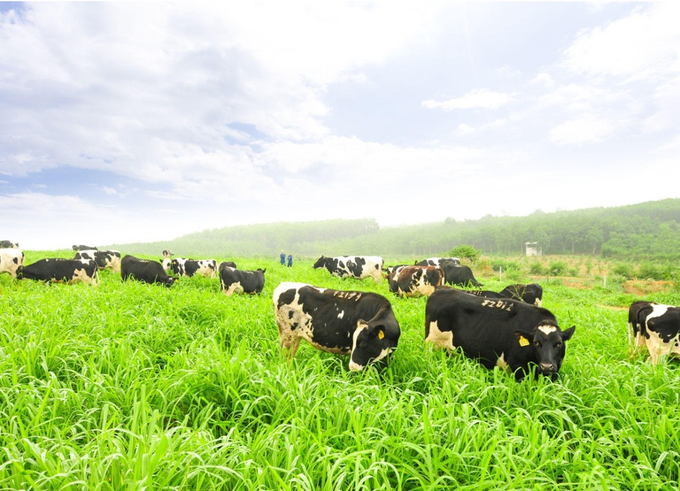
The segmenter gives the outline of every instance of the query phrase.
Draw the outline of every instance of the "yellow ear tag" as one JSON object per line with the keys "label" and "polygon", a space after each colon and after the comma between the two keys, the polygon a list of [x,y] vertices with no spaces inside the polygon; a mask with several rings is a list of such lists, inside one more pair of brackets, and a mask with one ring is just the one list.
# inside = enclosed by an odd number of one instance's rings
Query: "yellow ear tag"
{"label": "yellow ear tag", "polygon": [[520,336],[519,339],[519,343],[521,347],[527,346],[530,344],[529,340],[523,336]]}
{"label": "yellow ear tag", "polygon": [[381,341],[385,336],[385,335],[383,330],[379,330],[378,332],[378,336]]}

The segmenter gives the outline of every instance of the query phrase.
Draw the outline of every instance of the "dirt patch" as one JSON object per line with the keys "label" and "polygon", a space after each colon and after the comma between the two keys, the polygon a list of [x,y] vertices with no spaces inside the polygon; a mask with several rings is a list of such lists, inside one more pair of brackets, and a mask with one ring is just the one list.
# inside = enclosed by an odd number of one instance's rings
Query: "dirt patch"
{"label": "dirt patch", "polygon": [[649,294],[667,290],[671,288],[673,284],[671,281],[638,280],[628,280],[623,283],[623,288],[626,293],[632,294],[638,296],[644,296]]}

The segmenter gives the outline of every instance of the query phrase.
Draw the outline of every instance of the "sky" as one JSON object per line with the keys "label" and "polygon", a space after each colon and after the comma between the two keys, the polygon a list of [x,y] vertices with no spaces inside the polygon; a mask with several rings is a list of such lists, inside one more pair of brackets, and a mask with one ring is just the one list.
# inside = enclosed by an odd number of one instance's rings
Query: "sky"
{"label": "sky", "polygon": [[219,2],[0,2],[0,236],[28,249],[60,249],[76,244],[98,245],[169,240],[196,231],[244,224],[374,217],[382,227],[441,221],[449,217],[458,220],[630,204],[680,196],[680,2],[340,1],[227,1]]}

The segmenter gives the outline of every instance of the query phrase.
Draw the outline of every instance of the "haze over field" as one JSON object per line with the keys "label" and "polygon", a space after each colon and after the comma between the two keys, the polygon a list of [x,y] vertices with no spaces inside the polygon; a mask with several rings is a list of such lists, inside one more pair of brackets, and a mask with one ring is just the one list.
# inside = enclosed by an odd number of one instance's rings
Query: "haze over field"
{"label": "haze over field", "polygon": [[382,226],[503,215],[617,205],[678,197],[680,137],[680,2],[425,2],[245,2],[139,2],[0,3],[0,209],[4,210],[0,238],[17,241],[27,249],[69,248],[73,243],[103,244],[164,240],[205,229],[253,223],[372,217]]}

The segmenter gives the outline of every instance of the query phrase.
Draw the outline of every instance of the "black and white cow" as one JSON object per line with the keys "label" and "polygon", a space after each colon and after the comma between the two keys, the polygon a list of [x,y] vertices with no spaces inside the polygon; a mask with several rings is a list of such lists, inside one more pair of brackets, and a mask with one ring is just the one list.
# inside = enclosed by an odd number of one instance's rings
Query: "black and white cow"
{"label": "black and white cow", "polygon": [[542,287],[537,284],[514,284],[504,288],[501,292],[497,292],[484,290],[461,290],[467,293],[477,296],[489,298],[494,298],[498,299],[503,298],[508,298],[539,306],[541,306],[542,300]]}
{"label": "black and white cow", "polygon": [[96,264],[93,260],[75,259],[53,258],[44,258],[23,267],[18,270],[18,278],[25,279],[48,282],[55,282],[71,284],[79,282],[95,286],[99,285],[98,269]]}
{"label": "black and white cow", "polygon": [[17,272],[24,264],[25,257],[23,251],[15,248],[0,248],[0,273],[5,273],[10,274],[13,278],[17,278]]}
{"label": "black and white cow", "polygon": [[541,286],[535,283],[530,284],[515,284],[509,285],[499,292],[502,296],[524,301],[526,303],[535,305],[540,307],[542,303],[543,290]]}
{"label": "black and white cow", "polygon": [[73,245],[72,248],[72,250],[77,251],[87,251],[94,250],[94,251],[98,250],[98,248],[93,246],[81,245]]}
{"label": "black and white cow", "polygon": [[435,288],[443,284],[444,276],[443,272],[440,268],[432,266],[403,266],[392,270],[388,275],[389,288],[391,292],[399,296],[413,297],[426,296],[431,295]]}
{"label": "black and white cow", "polygon": [[646,346],[650,355],[650,363],[657,364],[660,360],[669,355],[676,357],[680,356],[680,345],[678,344],[680,331],[680,308],[668,305],[644,301],[636,301],[629,307],[629,342],[631,346],[630,353],[632,357],[640,347]]}
{"label": "black and white cow", "polygon": [[83,250],[76,252],[74,259],[86,259],[95,261],[95,262],[100,270],[106,269],[110,269],[115,272],[121,272],[121,255],[119,251],[115,250],[109,250],[101,251],[94,249],[90,249],[88,250]]}
{"label": "black and white cow", "polygon": [[466,356],[477,360],[489,369],[495,366],[507,368],[514,373],[517,380],[524,378],[533,364],[537,367],[536,373],[556,378],[565,356],[565,342],[571,338],[575,330],[574,326],[562,331],[552,313],[546,309],[515,300],[478,297],[452,288],[438,288],[428,299],[426,306],[425,340],[450,351],[460,347]]}
{"label": "black and white cow", "polygon": [[228,297],[235,293],[259,294],[264,287],[265,281],[265,275],[266,269],[259,268],[253,271],[247,270],[240,270],[230,267],[223,261],[219,266],[219,276],[222,290]]}
{"label": "black and white cow", "polygon": [[196,260],[185,258],[175,258],[173,259],[165,258],[162,263],[165,270],[169,269],[176,275],[181,277],[184,276],[191,277],[195,275],[198,275],[211,278],[215,277],[218,268],[217,261],[213,259]]}
{"label": "black and white cow", "polygon": [[8,240],[0,240],[0,249],[6,249],[4,248],[11,249],[16,249],[20,248],[18,243],[14,243]]}
{"label": "black and white cow", "polygon": [[164,258],[169,258],[173,256],[175,254],[170,251],[170,250],[167,249],[162,251],[162,254]]}
{"label": "black and white cow", "polygon": [[315,269],[325,267],[330,273],[341,278],[350,277],[361,279],[368,277],[372,277],[376,282],[380,283],[382,279],[382,270],[384,263],[383,257],[373,256],[347,256],[329,257],[321,256],[312,267]]}
{"label": "black and white cow", "polygon": [[457,285],[464,286],[471,285],[477,287],[484,286],[476,280],[471,269],[467,266],[461,266],[445,260],[440,267],[444,272],[445,283],[451,285]]}
{"label": "black and white cow", "polygon": [[124,282],[130,279],[134,279],[151,284],[158,283],[165,285],[166,287],[170,287],[176,282],[177,278],[168,275],[159,261],[140,259],[130,255],[125,255],[121,261],[121,277]]}
{"label": "black and white cow", "polygon": [[457,265],[461,265],[460,259],[456,257],[434,257],[428,258],[420,261],[416,261],[413,265],[420,266],[430,266],[441,267],[443,262],[450,262]]}
{"label": "black and white cow", "polygon": [[352,291],[342,291],[320,288],[302,283],[283,282],[275,290],[273,296],[276,319],[278,325],[280,344],[290,358],[294,357],[302,338],[317,349],[336,354],[350,356],[349,370],[360,370],[369,364],[386,360],[389,354],[396,349],[400,335],[400,326],[393,313],[390,302],[384,297],[376,293]]}

